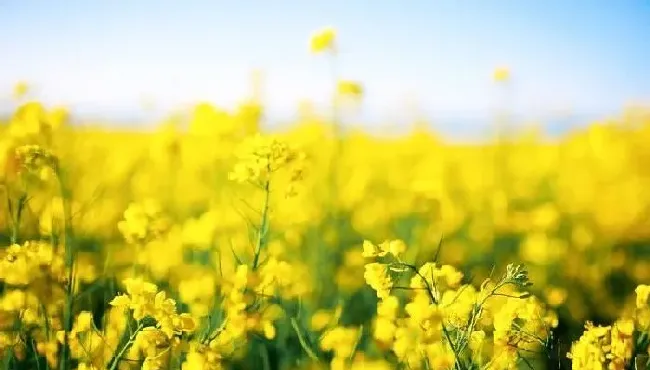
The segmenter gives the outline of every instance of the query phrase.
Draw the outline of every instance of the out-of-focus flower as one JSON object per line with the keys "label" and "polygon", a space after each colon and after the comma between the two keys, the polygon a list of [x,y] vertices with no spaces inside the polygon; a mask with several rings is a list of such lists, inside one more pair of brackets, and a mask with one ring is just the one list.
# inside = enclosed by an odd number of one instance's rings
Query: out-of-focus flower
{"label": "out-of-focus flower", "polygon": [[510,70],[506,67],[497,67],[493,72],[493,79],[495,82],[504,83],[510,80]]}
{"label": "out-of-focus flower", "polygon": [[349,98],[357,100],[363,96],[363,88],[361,84],[357,82],[353,81],[345,80],[340,80],[337,84],[337,93],[340,97],[345,98]]}
{"label": "out-of-focus flower", "polygon": [[327,51],[335,51],[336,34],[336,30],[332,27],[327,27],[323,29],[318,31],[311,36],[310,41],[310,48],[311,52],[316,53],[321,53]]}
{"label": "out-of-focus flower", "polygon": [[15,99],[19,99],[24,97],[29,91],[29,85],[24,81],[20,81],[14,85],[13,91],[13,95]]}

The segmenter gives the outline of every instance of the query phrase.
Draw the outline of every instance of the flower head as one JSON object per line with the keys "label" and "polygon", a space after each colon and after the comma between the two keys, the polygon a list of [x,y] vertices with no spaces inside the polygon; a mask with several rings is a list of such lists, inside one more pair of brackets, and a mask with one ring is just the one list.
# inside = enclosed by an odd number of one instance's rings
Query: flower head
{"label": "flower head", "polygon": [[[249,182],[257,184],[263,184],[267,182],[272,174],[289,165],[294,164],[304,158],[304,154],[288,145],[287,143],[274,137],[264,136],[258,134],[247,139],[241,146],[239,155],[239,159],[229,176],[231,180],[239,182]],[[301,176],[297,176],[294,180],[298,180]]]}
{"label": "flower head", "polygon": [[55,169],[58,161],[56,156],[49,150],[39,145],[24,145],[15,149],[15,155],[19,162],[29,171],[36,172],[46,168]]}
{"label": "flower head", "polygon": [[335,51],[336,31],[333,27],[327,27],[318,31],[311,36],[310,41],[310,49],[312,53],[321,53],[327,51]]}
{"label": "flower head", "polygon": [[504,67],[499,67],[494,70],[493,75],[493,79],[494,81],[499,83],[503,83],[507,82],[510,78],[510,72],[508,68]]}
{"label": "flower head", "polygon": [[25,96],[29,91],[29,85],[24,81],[20,81],[14,85],[13,94],[13,95],[15,99],[19,99]]}
{"label": "flower head", "polygon": [[337,94],[341,97],[346,97],[354,99],[360,99],[363,95],[363,88],[361,84],[357,82],[353,81],[345,80],[340,80],[337,84]]}

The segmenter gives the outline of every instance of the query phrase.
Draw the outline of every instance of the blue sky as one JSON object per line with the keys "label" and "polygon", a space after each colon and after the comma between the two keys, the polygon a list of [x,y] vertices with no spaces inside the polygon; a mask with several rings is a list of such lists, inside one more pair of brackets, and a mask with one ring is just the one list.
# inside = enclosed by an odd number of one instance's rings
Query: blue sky
{"label": "blue sky", "polygon": [[[266,74],[264,96],[271,117],[288,117],[302,98],[324,105],[332,85],[327,58],[307,53],[309,34],[330,24],[338,29],[340,50],[337,69],[342,77],[362,81],[367,92],[362,112],[367,119],[389,119],[407,115],[407,107],[414,105],[431,117],[481,117],[490,115],[507,94],[512,110],[532,117],[569,110],[577,114],[600,114],[613,112],[629,102],[650,102],[650,0],[462,0],[391,1],[387,0],[274,1],[86,0],[0,0],[0,89],[9,92],[14,82],[23,79],[34,83],[38,96],[49,103],[66,103],[84,113],[117,114],[139,111],[143,98],[154,101],[159,113],[204,99],[228,107],[248,94],[251,70],[262,69]],[[491,81],[492,70],[501,64],[510,67],[513,79],[509,92],[498,88]]]}

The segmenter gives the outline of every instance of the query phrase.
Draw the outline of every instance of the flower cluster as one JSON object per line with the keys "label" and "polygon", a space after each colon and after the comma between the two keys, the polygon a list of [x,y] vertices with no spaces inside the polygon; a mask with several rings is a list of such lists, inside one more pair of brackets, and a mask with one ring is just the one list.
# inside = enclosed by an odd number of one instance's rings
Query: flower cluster
{"label": "flower cluster", "polygon": [[602,369],[621,370],[627,368],[633,352],[634,346],[634,322],[630,320],[624,320],[616,323],[612,326],[595,326],[589,322],[585,325],[585,331],[578,341],[573,344],[569,357],[572,361],[573,369]]}
{"label": "flower cluster", "polygon": [[[528,293],[518,293],[516,289],[526,288],[529,284],[526,271],[521,266],[509,265],[503,277],[495,283],[488,278],[477,291],[472,285],[462,285],[463,274],[450,265],[438,266],[432,262],[425,263],[420,268],[403,262],[401,256],[406,250],[405,244],[398,239],[376,245],[368,241],[363,243],[363,254],[368,258],[379,259],[366,265],[366,281],[377,293],[379,300],[373,335],[380,348],[390,349],[400,361],[410,368],[449,368],[469,363],[496,369],[509,368],[525,357],[522,353],[543,347],[552,327],[556,324],[553,314]],[[482,355],[485,347],[487,333],[492,333],[491,343],[492,359],[485,360]],[[396,294],[403,287],[410,293],[402,310],[401,299]],[[404,273],[412,274],[408,288],[397,285]]]}
{"label": "flower cluster", "polygon": [[236,356],[238,350],[244,346],[249,336],[254,335],[260,335],[267,339],[272,340],[276,335],[276,329],[273,322],[282,315],[282,310],[276,305],[270,302],[267,296],[260,296],[259,289],[259,280],[247,265],[239,265],[227,284],[224,288],[223,313],[224,318],[220,327],[215,330],[209,331],[204,339],[196,343],[192,343],[191,348],[183,365],[183,370],[214,369],[221,369],[224,362]]}
{"label": "flower cluster", "polygon": [[124,285],[126,289],[126,294],[122,294],[115,297],[110,303],[112,306],[130,310],[132,314],[133,319],[139,322],[148,316],[152,318],[157,322],[156,327],[169,338],[187,332],[193,331],[196,325],[193,318],[188,314],[182,313],[177,315],[176,308],[176,300],[167,297],[165,291],[158,291],[158,287],[154,284],[139,279],[129,278],[124,281]]}
{"label": "flower cluster", "polygon": [[[259,135],[256,135],[247,139],[240,148],[239,159],[229,176],[231,180],[239,182],[249,182],[262,187],[266,187],[270,180],[270,176],[275,172],[290,165],[299,164],[304,157],[304,153],[297,150],[291,147],[286,143],[276,138]],[[292,182],[300,179],[302,172],[302,168],[294,166],[291,178]]]}
{"label": "flower cluster", "polygon": [[65,273],[63,259],[59,253],[55,253],[53,246],[47,242],[35,241],[26,241],[23,245],[13,244],[7,248],[4,257],[0,262],[0,279],[6,284],[10,286],[25,286],[40,279],[47,278],[55,282],[64,282]]}
{"label": "flower cluster", "polygon": [[38,172],[44,169],[48,169],[55,170],[58,165],[58,159],[51,151],[46,148],[39,145],[24,145],[16,148],[15,153],[18,160],[24,168],[31,172]]}
{"label": "flower cluster", "polygon": [[139,203],[132,203],[124,212],[124,219],[118,223],[118,228],[128,243],[135,244],[142,244],[157,238],[169,228],[169,221],[165,216],[159,203],[153,200],[147,200]]}
{"label": "flower cluster", "polygon": [[650,342],[646,339],[650,333],[650,289],[648,285],[640,284],[636,289],[636,301],[634,313],[630,315],[624,315],[611,325],[607,326],[597,326],[588,321],[585,325],[585,330],[580,338],[572,344],[571,351],[566,355],[572,360],[572,369],[599,369],[622,370],[633,366],[638,369],[640,364],[647,367],[650,352]]}
{"label": "flower cluster", "polygon": [[128,278],[123,282],[127,293],[118,295],[111,300],[110,305],[123,312],[130,312],[129,320],[133,319],[138,327],[131,333],[129,341],[124,344],[121,349],[112,360],[112,365],[126,359],[133,361],[142,361],[144,370],[164,369],[168,365],[171,353],[178,349],[184,334],[193,332],[197,326],[195,319],[187,313],[177,313],[176,300],[167,297],[165,291],[159,291],[157,286],[140,278]]}
{"label": "flower cluster", "polygon": [[331,361],[331,369],[336,370],[340,370],[347,369],[349,365],[349,360],[356,350],[356,346],[359,340],[360,332],[359,328],[337,326],[325,332],[320,339],[320,348],[325,351],[329,351],[333,352],[333,358]]}

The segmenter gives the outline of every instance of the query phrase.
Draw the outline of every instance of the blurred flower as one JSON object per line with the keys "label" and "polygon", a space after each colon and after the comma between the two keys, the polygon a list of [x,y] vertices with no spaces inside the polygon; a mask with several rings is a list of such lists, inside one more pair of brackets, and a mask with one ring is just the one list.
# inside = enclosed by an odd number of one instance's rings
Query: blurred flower
{"label": "blurred flower", "polygon": [[363,89],[361,85],[357,82],[344,80],[340,80],[337,84],[337,93],[340,97],[356,99],[360,99],[363,94]]}
{"label": "blurred flower", "polygon": [[17,83],[16,83],[13,90],[13,95],[15,99],[20,99],[24,97],[29,91],[29,86],[26,82],[22,81],[21,81]]}
{"label": "blurred flower", "polygon": [[499,67],[494,70],[493,75],[493,80],[497,82],[502,83],[507,82],[510,78],[510,70],[506,67]]}
{"label": "blurred flower", "polygon": [[310,48],[311,52],[316,53],[321,53],[327,51],[335,51],[336,31],[333,27],[327,27],[318,31],[311,36],[310,41]]}

